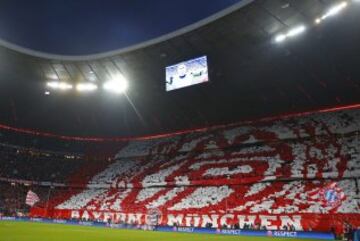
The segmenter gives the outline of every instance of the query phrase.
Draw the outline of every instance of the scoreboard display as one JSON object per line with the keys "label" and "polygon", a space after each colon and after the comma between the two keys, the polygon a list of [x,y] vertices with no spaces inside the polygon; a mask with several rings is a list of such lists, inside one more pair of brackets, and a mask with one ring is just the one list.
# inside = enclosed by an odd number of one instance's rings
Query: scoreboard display
{"label": "scoreboard display", "polygon": [[208,72],[207,56],[203,56],[196,58],[192,59],[170,66],[166,67],[166,91],[169,91],[186,87],[202,83],[209,81]]}

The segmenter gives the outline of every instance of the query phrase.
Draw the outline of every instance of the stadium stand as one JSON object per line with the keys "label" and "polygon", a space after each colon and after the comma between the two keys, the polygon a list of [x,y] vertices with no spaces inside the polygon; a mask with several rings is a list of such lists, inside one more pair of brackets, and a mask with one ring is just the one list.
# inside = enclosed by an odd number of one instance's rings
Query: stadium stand
{"label": "stadium stand", "polygon": [[0,145],[0,152],[2,159],[0,163],[0,176],[4,178],[24,179],[25,180],[36,181],[63,182],[65,178],[69,175],[71,171],[78,168],[82,164],[82,160],[78,156],[47,152],[40,151],[32,149],[27,149],[15,146],[8,145]]}
{"label": "stadium stand", "polygon": [[[136,140],[121,144],[124,146],[111,161],[95,161],[71,160],[72,166],[77,165],[76,172],[65,165],[70,160],[52,159],[29,159],[24,161],[23,154],[12,155],[12,162],[5,158],[0,163],[3,177],[12,178],[26,177],[38,181],[62,182],[62,187],[54,187],[49,196],[38,187],[42,201],[30,210],[31,216],[43,216],[68,219],[75,218],[131,223],[145,224],[147,215],[151,210],[157,210],[161,217],[157,224],[188,226],[237,227],[243,228],[249,225],[271,229],[286,229],[291,227],[300,230],[311,230],[328,231],[331,227],[338,232],[342,232],[344,222],[349,222],[355,226],[359,226],[360,142],[360,110],[348,110],[329,113],[319,113],[303,116],[243,123],[209,129],[205,131],[193,132],[154,139]],[[27,161],[31,163],[33,176],[28,176],[26,167]],[[2,151],[9,152],[9,147],[3,147]],[[48,174],[47,179],[43,173],[43,169]],[[48,165],[45,170],[40,167]]]}

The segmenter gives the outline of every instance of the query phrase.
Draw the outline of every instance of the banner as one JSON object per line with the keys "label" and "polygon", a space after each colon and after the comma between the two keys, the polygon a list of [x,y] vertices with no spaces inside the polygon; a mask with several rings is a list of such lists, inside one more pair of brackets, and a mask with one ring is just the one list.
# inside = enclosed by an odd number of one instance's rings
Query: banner
{"label": "banner", "polygon": [[149,224],[149,220],[156,221],[158,225],[169,226],[206,227],[206,224],[211,223],[211,228],[220,228],[225,225],[229,228],[236,224],[242,229],[245,224],[255,226],[259,226],[268,230],[283,230],[285,226],[293,226],[295,230],[316,231],[327,232],[334,229],[337,234],[343,232],[343,226],[344,222],[348,222],[354,227],[360,227],[360,214],[293,214],[289,215],[277,214],[256,214],[230,213],[226,214],[222,213],[203,214],[185,213],[141,213],[107,212],[84,210],[47,210],[40,208],[31,208],[31,215],[34,217],[48,217],[56,219],[78,219],[100,221],[106,221],[110,219],[113,223],[125,223],[142,225]]}
{"label": "banner", "polygon": [[277,231],[255,230],[251,230],[229,229],[216,229],[204,228],[182,227],[178,227],[160,226],[156,228],[156,231],[167,232],[171,232],[194,233],[213,234],[230,235],[243,236],[274,237],[294,238],[311,239],[315,239],[334,240],[335,238],[334,234],[327,232],[310,232],[288,231]]}

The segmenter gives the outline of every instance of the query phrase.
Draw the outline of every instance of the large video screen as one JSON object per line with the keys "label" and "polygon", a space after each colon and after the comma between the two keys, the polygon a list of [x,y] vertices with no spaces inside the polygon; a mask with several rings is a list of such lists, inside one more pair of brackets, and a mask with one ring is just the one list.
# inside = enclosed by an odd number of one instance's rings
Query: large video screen
{"label": "large video screen", "polygon": [[203,56],[201,57],[189,60],[170,66],[166,67],[166,91],[169,91],[185,87],[202,83],[209,81],[208,75],[208,71],[207,56]]}

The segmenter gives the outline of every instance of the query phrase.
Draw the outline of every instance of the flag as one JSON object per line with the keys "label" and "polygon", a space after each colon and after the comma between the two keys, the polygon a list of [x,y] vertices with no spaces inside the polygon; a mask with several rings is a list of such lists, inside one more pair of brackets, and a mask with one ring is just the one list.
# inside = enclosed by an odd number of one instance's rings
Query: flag
{"label": "flag", "polygon": [[39,200],[40,202],[40,200],[37,194],[33,192],[30,189],[27,194],[25,203],[30,206],[34,206]]}

